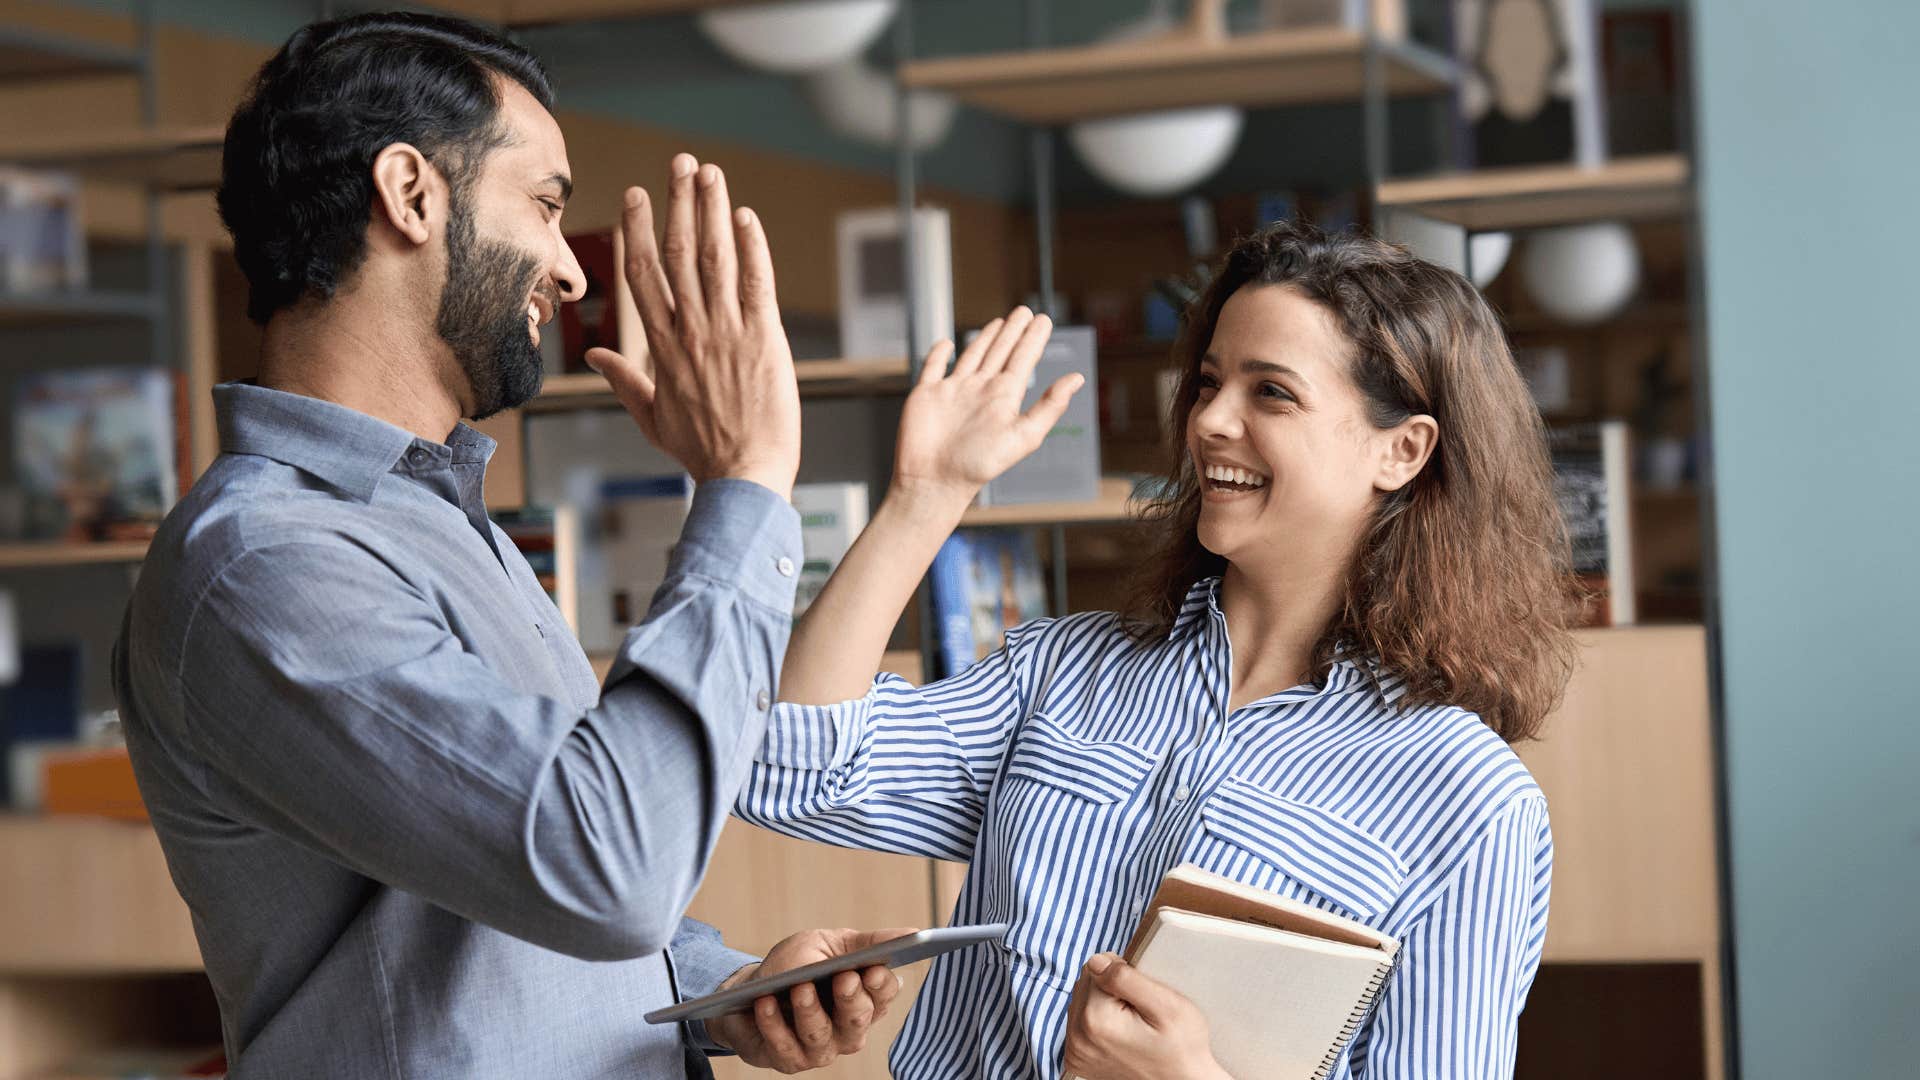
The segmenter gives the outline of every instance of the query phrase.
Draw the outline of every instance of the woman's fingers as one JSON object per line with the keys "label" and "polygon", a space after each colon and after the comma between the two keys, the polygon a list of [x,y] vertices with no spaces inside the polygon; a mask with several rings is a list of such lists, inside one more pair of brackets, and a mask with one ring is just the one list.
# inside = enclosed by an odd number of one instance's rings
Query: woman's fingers
{"label": "woman's fingers", "polygon": [[952,377],[958,378],[971,374],[978,369],[986,352],[991,346],[1006,322],[1005,318],[996,318],[984,327],[980,331],[961,353],[951,372]]}
{"label": "woman's fingers", "polygon": [[945,377],[948,364],[954,352],[954,343],[948,339],[942,339],[931,348],[923,362],[917,382],[918,386],[927,386],[939,382]]}

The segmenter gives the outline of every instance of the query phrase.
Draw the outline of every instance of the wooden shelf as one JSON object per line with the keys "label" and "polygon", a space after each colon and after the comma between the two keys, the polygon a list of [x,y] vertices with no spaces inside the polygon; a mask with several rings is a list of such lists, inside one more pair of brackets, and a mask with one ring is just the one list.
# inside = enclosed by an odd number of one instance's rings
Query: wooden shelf
{"label": "wooden shelf", "polygon": [[0,160],[13,164],[75,171],[91,179],[147,185],[172,190],[207,189],[219,183],[224,130],[216,126],[201,126],[95,132],[68,132],[0,143]]}
{"label": "wooden shelf", "polygon": [[202,963],[186,906],[174,887],[155,832],[147,825],[96,819],[0,815],[0,866],[5,866],[10,886],[0,890],[0,973],[37,975],[186,972],[200,971]]}
{"label": "wooden shelf", "polygon": [[1686,215],[1692,208],[1689,163],[1682,155],[1660,155],[1616,160],[1595,168],[1566,165],[1492,170],[1385,182],[1376,191],[1380,207],[1408,211],[1480,231],[1558,225],[1603,219],[1673,218]]}
{"label": "wooden shelf", "polygon": [[[1365,91],[1365,35],[1342,27],[1250,33],[1213,41],[1200,38],[1135,42],[917,61],[903,67],[901,78],[908,86],[945,91],[974,106],[1030,123],[1061,123],[1102,116],[1215,104],[1274,106],[1360,101]],[[1442,55],[1414,44],[1383,45],[1387,87],[1395,95],[1436,93],[1451,88],[1455,65]]]}
{"label": "wooden shelf", "polygon": [[149,544],[145,541],[93,543],[45,542],[0,543],[0,570],[56,567],[93,564],[134,563],[144,560]]}
{"label": "wooden shelf", "polygon": [[[795,361],[795,370],[802,396],[884,395],[904,392],[908,388],[909,365],[906,359],[861,360],[823,359]],[[523,407],[530,412],[549,412],[584,408],[615,407],[617,402],[606,380],[598,373],[550,375],[545,378],[541,394]]]}
{"label": "wooden shelf", "polygon": [[967,510],[961,522],[962,527],[1065,524],[1127,520],[1137,515],[1131,499],[1131,483],[1124,478],[1106,477],[1101,480],[1099,498],[1085,502],[1054,502],[978,507]]}
{"label": "wooden shelf", "polygon": [[104,75],[137,73],[142,63],[138,51],[36,31],[25,27],[0,27],[0,84]]}
{"label": "wooden shelf", "polygon": [[151,319],[157,316],[159,308],[153,297],[145,293],[121,291],[50,291],[29,293],[0,293],[0,327],[10,327],[111,320]]}

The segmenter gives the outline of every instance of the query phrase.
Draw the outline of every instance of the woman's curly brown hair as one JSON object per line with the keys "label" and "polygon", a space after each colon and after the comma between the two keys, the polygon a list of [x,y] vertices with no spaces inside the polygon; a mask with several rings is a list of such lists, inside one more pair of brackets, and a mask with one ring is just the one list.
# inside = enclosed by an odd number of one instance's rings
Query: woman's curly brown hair
{"label": "woman's curly brown hair", "polygon": [[1146,516],[1157,539],[1156,556],[1142,565],[1125,616],[1141,641],[1167,635],[1193,583],[1224,571],[1225,561],[1198,541],[1201,483],[1187,448],[1188,423],[1199,394],[1199,368],[1226,300],[1244,286],[1284,286],[1328,309],[1353,346],[1350,373],[1367,404],[1371,423],[1383,430],[1421,413],[1437,421],[1439,441],[1421,474],[1397,491],[1379,494],[1374,519],[1349,570],[1343,606],[1315,644],[1312,675],[1321,680],[1342,649],[1373,658],[1407,687],[1401,705],[1446,704],[1472,710],[1509,743],[1531,738],[1558,702],[1572,669],[1575,648],[1567,624],[1577,604],[1566,531],[1556,500],[1542,423],[1493,313],[1468,281],[1388,243],[1358,235],[1325,233],[1309,225],[1281,222],[1236,243],[1189,312],[1174,354],[1182,373],[1170,420],[1172,462],[1164,497],[1149,503]]}

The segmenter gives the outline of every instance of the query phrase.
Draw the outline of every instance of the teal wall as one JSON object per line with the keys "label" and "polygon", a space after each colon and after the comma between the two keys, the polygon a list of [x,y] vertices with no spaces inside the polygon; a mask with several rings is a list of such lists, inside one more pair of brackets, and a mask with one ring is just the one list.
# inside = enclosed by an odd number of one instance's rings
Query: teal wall
{"label": "teal wall", "polygon": [[1890,1078],[1920,1076],[1920,708],[1912,681],[1920,663],[1920,441],[1915,438],[1915,406],[1920,403],[1920,271],[1919,170],[1920,7],[1909,0],[1701,0],[1695,6],[1695,45],[1717,509],[1738,1008],[1744,1076],[1754,1080],[1834,1076]]}

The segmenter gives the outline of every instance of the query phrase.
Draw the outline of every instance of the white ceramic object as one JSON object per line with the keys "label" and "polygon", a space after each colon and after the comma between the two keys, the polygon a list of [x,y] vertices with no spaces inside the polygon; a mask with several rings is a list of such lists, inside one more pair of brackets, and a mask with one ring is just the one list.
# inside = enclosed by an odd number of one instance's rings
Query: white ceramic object
{"label": "white ceramic object", "polygon": [[[858,57],[808,74],[804,80],[805,92],[827,126],[836,133],[861,142],[884,147],[896,146],[897,134],[896,91],[892,80]],[[912,149],[927,150],[943,141],[951,128],[957,104],[951,96],[931,91],[913,91],[908,96],[908,118]]]}
{"label": "white ceramic object", "polygon": [[1618,312],[1632,297],[1640,282],[1640,261],[1633,234],[1626,225],[1616,222],[1599,222],[1540,230],[1527,237],[1518,264],[1526,290],[1552,316],[1570,323],[1585,324],[1600,322]]}
{"label": "white ceramic object", "polygon": [[1207,178],[1225,163],[1236,146],[1245,119],[1240,109],[1230,106],[1209,106],[1129,115],[1075,123],[1069,130],[1069,141],[1086,166],[1103,181],[1128,194],[1145,197],[1165,196],[1182,191]]}
{"label": "white ceramic object", "polygon": [[697,16],[700,27],[723,51],[745,65],[768,71],[791,74],[816,71],[856,57],[869,47],[897,11],[897,0],[789,0],[785,2],[736,5],[703,11]]}
{"label": "white ceramic object", "polygon": [[1476,233],[1467,241],[1464,227],[1407,210],[1388,210],[1385,215],[1384,235],[1387,239],[1403,245],[1420,258],[1459,273],[1465,273],[1465,256],[1470,247],[1472,266],[1472,282],[1478,288],[1483,288],[1495,279],[1504,267],[1512,249],[1513,239],[1511,233],[1497,232]]}

